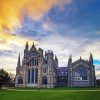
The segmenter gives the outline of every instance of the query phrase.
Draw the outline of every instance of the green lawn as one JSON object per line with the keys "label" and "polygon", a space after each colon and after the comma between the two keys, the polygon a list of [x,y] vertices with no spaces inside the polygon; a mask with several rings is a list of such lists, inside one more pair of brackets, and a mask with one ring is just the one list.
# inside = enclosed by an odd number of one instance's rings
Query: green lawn
{"label": "green lawn", "polygon": [[[15,89],[19,91],[12,90],[0,90],[0,100],[100,100],[100,91],[98,91],[98,89],[100,90],[100,88],[96,89],[98,88],[68,88],[64,87],[66,88],[62,88],[46,89],[40,89],[40,91],[37,89],[28,88],[26,89],[27,88],[21,89],[23,88],[19,89]],[[86,91],[88,90],[96,90],[94,91]],[[25,91],[20,91],[21,90],[27,90]],[[80,90],[84,90],[85,91],[80,91]],[[78,90],[76,91],[73,90]],[[30,91],[27,91],[28,90]],[[34,91],[35,90],[37,91]]]}
{"label": "green lawn", "polygon": [[[100,87],[57,87],[49,89],[47,88],[40,88],[40,90],[51,90],[55,91],[53,90],[100,90]],[[12,88],[14,87],[10,88],[7,89],[16,89],[21,90],[19,89],[24,90],[39,90],[38,88],[31,88],[33,87],[29,88],[31,87],[19,88],[14,88],[16,87]]]}

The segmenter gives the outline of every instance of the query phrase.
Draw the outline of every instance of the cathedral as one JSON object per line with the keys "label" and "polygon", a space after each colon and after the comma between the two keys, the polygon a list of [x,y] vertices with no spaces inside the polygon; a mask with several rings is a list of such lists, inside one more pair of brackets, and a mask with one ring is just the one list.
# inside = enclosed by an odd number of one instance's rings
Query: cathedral
{"label": "cathedral", "polygon": [[44,49],[39,48],[37,49],[34,44],[34,42],[30,49],[27,41],[24,51],[24,55],[22,59],[22,63],[20,60],[20,56],[19,54],[18,61],[16,70],[15,87],[29,87],[46,88],[52,88],[56,86],[62,86],[77,87],[81,87],[86,86],[84,87],[91,86],[95,86],[95,78],[96,80],[95,73],[95,66],[93,64],[93,57],[91,53],[89,59],[90,60],[83,60],[80,56],[80,59],[74,62],[72,62],[72,56],[69,57],[68,63],[66,67],[59,67],[58,64],[58,60],[56,56],[53,52],[52,50],[45,51],[45,54],[43,50]]}

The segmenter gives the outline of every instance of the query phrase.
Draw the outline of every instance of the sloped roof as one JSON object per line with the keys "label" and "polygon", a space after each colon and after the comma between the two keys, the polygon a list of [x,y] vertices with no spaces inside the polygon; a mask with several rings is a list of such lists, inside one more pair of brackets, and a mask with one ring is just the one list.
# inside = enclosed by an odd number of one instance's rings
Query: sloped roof
{"label": "sloped roof", "polygon": [[88,65],[91,64],[87,61],[82,59],[80,59],[76,61],[71,64],[71,65],[75,65],[81,62]]}

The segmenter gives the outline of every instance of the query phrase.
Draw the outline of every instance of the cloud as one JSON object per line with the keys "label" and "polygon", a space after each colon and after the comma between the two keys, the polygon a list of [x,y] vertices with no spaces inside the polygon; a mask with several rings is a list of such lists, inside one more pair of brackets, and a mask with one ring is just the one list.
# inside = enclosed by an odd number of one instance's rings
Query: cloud
{"label": "cloud", "polygon": [[42,38],[39,42],[39,46],[43,48],[45,50],[51,49],[52,50],[56,53],[59,59],[60,65],[61,66],[67,66],[67,61],[69,57],[69,56],[71,53],[73,57],[73,61],[77,60],[81,57],[79,56],[82,56],[82,58],[87,60],[88,58],[89,60],[90,52],[94,53],[93,54],[94,59],[98,59],[98,60],[100,59],[98,54],[100,53],[100,45],[99,47],[100,42],[96,41],[97,40],[92,41],[89,39],[85,37],[68,36],[63,35],[56,33],[55,34],[51,34],[44,37],[42,37]]}
{"label": "cloud", "polygon": [[[90,52],[93,54],[94,61],[96,73],[97,78],[100,78],[100,58],[98,54],[100,53],[100,45],[99,47],[100,42],[97,40],[90,41],[92,40],[85,37],[68,36],[66,36],[64,34],[64,36],[58,33],[54,33],[56,34],[51,34],[44,37],[41,37],[43,38],[39,41],[38,42],[39,44],[37,45],[45,50],[45,51],[49,49],[54,51],[54,54],[56,54],[58,58],[59,62],[59,67],[64,67],[62,66],[66,67],[68,62],[69,55],[72,54],[72,56],[73,62],[79,59],[81,55],[82,59],[89,60]],[[97,61],[99,62],[98,66],[96,62]]]}
{"label": "cloud", "polygon": [[[100,18],[98,15],[99,9],[95,9],[98,7],[93,7],[92,4],[86,1],[84,3],[80,1],[80,3],[75,1],[73,4],[73,0],[19,0],[1,0],[0,3],[0,55],[1,59],[0,60],[0,64],[6,69],[14,73],[15,71],[17,60],[18,53],[24,54],[23,53],[23,52],[26,41],[29,41],[30,46],[31,45],[33,41],[40,47],[44,49],[45,50],[52,49],[57,56],[59,60],[59,66],[67,66],[67,62],[70,54],[71,53],[73,57],[73,62],[77,60],[82,56],[82,58],[87,60],[89,57],[89,53],[92,52],[94,57],[94,62],[96,66],[96,72],[100,69],[99,63],[98,65],[95,61],[100,61],[100,58],[98,54],[100,54],[100,39],[99,24],[99,20],[97,21],[98,18]],[[93,16],[90,16],[91,14],[93,11]],[[87,15],[87,13],[90,14],[90,15]],[[96,74],[99,75],[99,72]],[[99,27],[94,27],[97,26]]]}
{"label": "cloud", "polygon": [[31,43],[34,41],[36,44],[37,42],[26,37],[22,37],[15,35],[4,33],[0,33],[0,50],[11,50],[14,48],[11,48],[12,45],[21,46],[25,45],[26,41],[30,40],[28,41]]}
{"label": "cloud", "polygon": [[43,48],[45,50],[46,50],[50,49],[54,51],[58,57],[59,58],[60,66],[67,66],[67,61],[70,54],[71,52],[75,57],[76,59],[77,54],[78,56],[77,51],[79,54],[84,51],[85,47],[85,44],[81,49],[77,49],[86,42],[86,39],[82,39],[84,40],[79,43],[79,40],[82,40],[78,38],[78,39],[74,37],[67,36],[63,36],[60,34],[57,33],[53,34],[55,33],[48,35],[47,36],[42,38],[39,42],[39,46]]}
{"label": "cloud", "polygon": [[17,61],[17,58],[16,57],[18,56],[14,57],[7,55],[3,55],[1,56],[0,57],[1,57],[0,62],[0,68],[4,68],[6,70],[11,73],[13,72],[14,75],[15,73]]}
{"label": "cloud", "polygon": [[[46,33],[44,31],[41,27],[43,22],[44,21],[38,20],[40,21],[33,21],[31,17],[27,16],[24,18],[24,22],[22,23],[22,27],[16,28],[15,32],[16,30],[16,34],[17,33],[20,35],[28,37],[27,36],[29,37],[36,36],[38,35],[38,36]],[[42,31],[43,31],[43,32],[42,33]]]}
{"label": "cloud", "polygon": [[100,79],[100,70],[98,70],[97,72],[96,70],[96,75],[97,77],[95,78]]}
{"label": "cloud", "polygon": [[[59,6],[61,8],[64,4],[68,4],[72,2],[72,0],[62,0],[64,1],[60,0],[20,0],[22,1],[16,0],[0,0],[0,49],[4,50],[5,49],[9,50],[10,49],[9,46],[13,44],[17,45],[21,45],[25,44],[25,43],[27,40],[32,41],[30,40],[26,37],[21,37],[15,34],[22,34],[18,31],[20,33],[15,33],[16,26],[17,27],[22,27],[22,23],[23,23],[25,19],[24,18],[25,16],[29,16],[33,19],[31,20],[38,20],[42,18],[53,6]],[[28,31],[29,33],[40,34],[41,32],[34,30],[33,32],[33,29],[31,33],[31,31]],[[22,33],[25,34],[25,31]]]}
{"label": "cloud", "polygon": [[19,0],[21,1],[17,0],[0,0],[0,29],[4,28],[5,29],[11,29],[15,27],[20,25],[21,21],[23,20],[24,14],[26,14],[30,16],[35,20],[39,19],[53,7],[51,6],[59,5],[57,6],[62,6],[62,5],[71,3],[72,0],[62,0],[64,1],[60,0]]}
{"label": "cloud", "polygon": [[[77,60],[82,56],[82,59],[86,59],[85,60],[89,59],[90,53],[91,52],[93,53],[94,61],[95,62],[96,59],[100,61],[99,55],[98,54],[100,53],[99,49],[100,50],[99,42],[95,40],[93,41],[88,40],[86,37],[80,37],[72,36],[74,37],[69,36],[65,36],[64,34],[64,36],[58,33],[51,33],[53,34],[49,34],[43,37],[42,36],[40,40],[38,40],[37,47],[37,48],[40,47],[43,49],[45,50],[43,51],[49,50],[49,49],[54,51],[54,54],[56,54],[59,60],[59,65],[60,67],[67,66],[68,59],[70,54],[72,54],[73,60],[73,62]],[[1,56],[2,59],[0,60],[0,64],[6,69],[14,73],[15,71],[17,60],[18,55],[19,51],[21,53],[21,57],[22,57],[24,48],[24,46],[13,45],[11,46],[12,50],[16,51],[16,53],[12,53],[12,56],[6,55]],[[100,66],[95,63],[93,64],[95,64],[96,68],[96,74],[99,78],[98,73],[100,72],[98,72],[100,68]],[[4,60],[7,64],[3,63]],[[9,60],[12,62],[11,64],[9,61]],[[13,56],[13,60],[12,58]],[[89,41],[91,42],[88,42]],[[9,52],[8,53],[9,55]]]}

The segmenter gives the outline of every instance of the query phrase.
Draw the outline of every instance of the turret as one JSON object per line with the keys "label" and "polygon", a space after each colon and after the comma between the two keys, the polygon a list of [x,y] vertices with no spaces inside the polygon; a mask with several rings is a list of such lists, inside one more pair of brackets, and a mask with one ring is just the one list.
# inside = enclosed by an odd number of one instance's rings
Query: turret
{"label": "turret", "polygon": [[55,61],[58,61],[58,59],[56,55],[55,56]]}
{"label": "turret", "polygon": [[37,57],[38,55],[38,59],[39,63],[43,62],[43,49],[40,48],[39,47],[37,53],[38,53]]}
{"label": "turret", "polygon": [[28,42],[26,42],[26,45],[24,51],[24,57],[26,60],[27,56],[29,47],[28,45]]}
{"label": "turret", "polygon": [[92,66],[93,64],[93,57],[91,52],[90,54],[89,61]]}
{"label": "turret", "polygon": [[41,56],[43,56],[43,49],[39,48],[38,51]]}
{"label": "turret", "polygon": [[81,56],[80,55],[80,60],[82,60]]}
{"label": "turret", "polygon": [[58,67],[58,59],[56,55],[55,54],[55,59],[56,67]]}
{"label": "turret", "polygon": [[36,49],[36,48],[34,44],[34,41],[30,50],[31,51],[37,50]]}
{"label": "turret", "polygon": [[17,67],[20,67],[21,66],[20,59],[20,53],[19,55],[17,65]]}
{"label": "turret", "polygon": [[72,55],[70,55],[68,62],[68,68],[71,64],[72,62]]}
{"label": "turret", "polygon": [[48,61],[48,59],[53,59],[54,57],[53,51],[51,50],[49,50],[45,52],[45,57]]}

